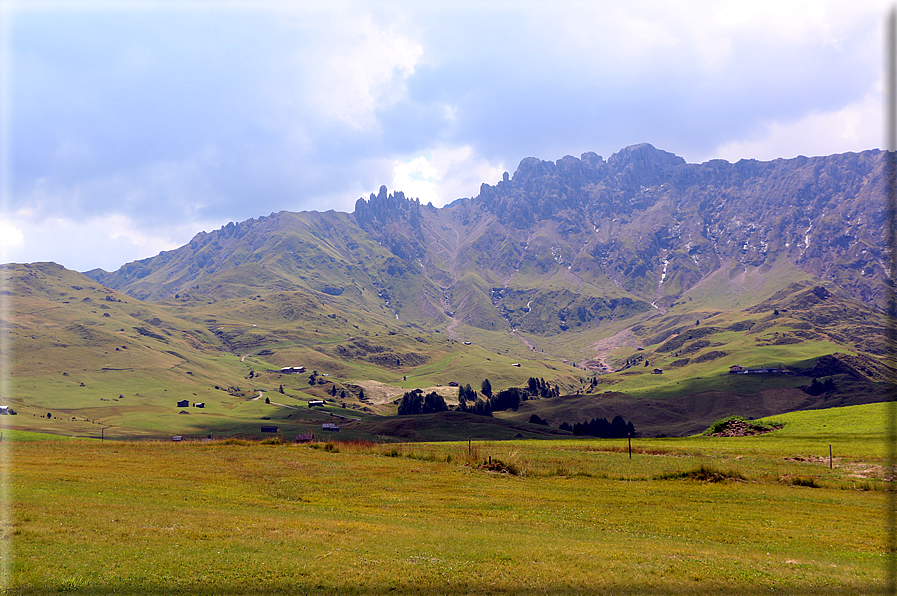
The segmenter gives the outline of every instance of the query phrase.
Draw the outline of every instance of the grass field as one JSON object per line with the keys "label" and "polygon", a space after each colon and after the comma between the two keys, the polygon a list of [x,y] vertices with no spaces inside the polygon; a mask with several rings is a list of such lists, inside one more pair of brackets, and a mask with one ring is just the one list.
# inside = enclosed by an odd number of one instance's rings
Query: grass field
{"label": "grass field", "polygon": [[[862,431],[855,422],[878,414],[861,410],[839,423],[829,411],[833,436],[801,430],[801,420],[790,420],[785,429],[764,436],[730,439],[702,437],[634,440],[631,459],[624,440],[575,440],[396,444],[346,443],[287,445],[240,442],[176,443],[69,440],[40,441],[32,434],[8,433],[12,481],[6,594],[535,594],[880,593],[887,557],[884,539],[885,497],[883,433]],[[829,469],[828,445],[834,442],[836,455]]]}

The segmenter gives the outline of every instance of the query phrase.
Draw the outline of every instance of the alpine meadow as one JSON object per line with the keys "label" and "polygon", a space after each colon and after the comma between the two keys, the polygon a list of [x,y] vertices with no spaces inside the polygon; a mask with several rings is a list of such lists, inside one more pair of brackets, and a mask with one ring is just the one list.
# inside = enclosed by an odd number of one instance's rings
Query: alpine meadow
{"label": "alpine meadow", "polygon": [[529,157],[495,185],[482,184],[479,194],[438,208],[385,186],[357,202],[353,213],[280,211],[197,234],[184,246],[110,270],[75,271],[53,262],[4,265],[3,355],[12,372],[0,409],[8,500],[4,557],[11,594],[705,594],[710,593],[861,594],[885,593],[887,500],[893,479],[887,460],[888,393],[896,367],[888,341],[889,254],[884,151],[874,150],[809,158],[692,162],[644,143],[604,158],[591,152],[550,161]]}

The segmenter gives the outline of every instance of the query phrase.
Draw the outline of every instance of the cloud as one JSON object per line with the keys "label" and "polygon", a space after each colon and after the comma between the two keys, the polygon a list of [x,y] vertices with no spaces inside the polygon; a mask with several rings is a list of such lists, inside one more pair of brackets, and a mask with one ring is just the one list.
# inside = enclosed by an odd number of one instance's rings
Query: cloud
{"label": "cloud", "polygon": [[459,198],[469,198],[478,195],[480,186],[483,182],[494,183],[501,179],[505,167],[501,163],[494,165],[477,154],[471,146],[453,147],[439,146],[426,153],[416,157],[396,160],[393,165],[394,170],[391,188],[403,191],[405,195],[411,198],[419,198],[422,203],[432,203],[437,206],[442,206]]}
{"label": "cloud", "polygon": [[[872,92],[860,100],[832,112],[814,112],[796,120],[767,122],[752,138],[723,143],[708,154],[706,159],[719,158],[734,162],[747,156],[764,161],[801,155],[826,155],[851,151],[858,152],[883,145],[882,104],[880,94]],[[807,151],[810,146],[813,152]]]}
{"label": "cloud", "polygon": [[24,246],[24,233],[17,227],[12,222],[0,219],[0,257],[4,262],[18,249]]}
{"label": "cloud", "polygon": [[[194,222],[189,225],[174,225],[148,229],[140,222],[121,214],[110,214],[79,219],[56,217],[37,219],[27,212],[0,220],[0,235],[3,239],[0,251],[5,262],[28,262],[53,261],[75,270],[84,271],[96,268],[116,270],[125,262],[137,260],[185,245],[199,230]],[[206,225],[206,229],[214,229],[226,222]]]}
{"label": "cloud", "polygon": [[[749,3],[729,1],[674,3],[660,1],[596,2],[570,0],[551,3],[262,2],[254,3],[96,2],[12,3],[2,54],[7,57],[4,134],[4,213],[24,238],[10,248],[21,259],[69,261],[79,268],[116,266],[181,241],[210,222],[238,221],[279,210],[346,210],[383,184],[438,205],[478,193],[481,182],[493,183],[526,156],[551,160],[592,150],[607,157],[627,145],[645,141],[694,161],[713,157],[770,159],[781,155],[833,153],[878,146],[882,21],[886,3],[830,0]],[[78,239],[64,247],[59,233]],[[113,239],[103,225],[123,231]]]}

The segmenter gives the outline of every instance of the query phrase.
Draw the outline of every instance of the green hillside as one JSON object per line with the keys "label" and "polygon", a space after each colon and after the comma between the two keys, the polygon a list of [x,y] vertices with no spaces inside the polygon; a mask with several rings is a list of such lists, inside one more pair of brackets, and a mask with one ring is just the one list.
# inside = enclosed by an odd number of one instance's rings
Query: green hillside
{"label": "green hillside", "polygon": [[[557,389],[558,397],[529,399],[516,410],[496,410],[493,417],[476,423],[490,425],[489,437],[537,436],[516,426],[509,436],[501,425],[527,423],[535,413],[556,430],[559,425],[620,416],[633,423],[640,435],[688,435],[721,417],[736,414],[758,417],[796,410],[880,401],[893,370],[884,359],[883,314],[832,289],[796,281],[744,310],[690,310],[690,300],[674,304],[665,312],[653,308],[618,318],[612,314],[587,330],[567,332],[485,328],[457,322],[442,332],[398,319],[375,301],[347,309],[342,297],[318,292],[256,288],[254,293],[207,301],[179,295],[149,303],[112,290],[55,264],[7,266],[13,315],[7,326],[14,375],[6,401],[18,415],[9,419],[15,428],[79,436],[158,437],[172,435],[258,436],[262,425],[277,425],[283,434],[311,432],[338,415],[347,437],[429,440],[463,437],[466,430],[450,430],[414,417],[395,423],[396,398],[417,387],[440,393],[450,405],[457,404],[457,383],[478,389],[485,378],[497,390],[525,386],[530,378],[546,380]],[[505,319],[535,320],[538,299],[503,289]],[[485,282],[469,273],[471,294],[449,297],[457,302],[472,301]],[[733,365],[776,370],[761,374],[728,374]],[[308,400],[325,399],[335,410],[324,413],[306,408]],[[280,374],[281,367],[305,366],[304,374]],[[557,301],[563,300],[567,290],[557,290]],[[516,300],[518,315],[507,308]]]}

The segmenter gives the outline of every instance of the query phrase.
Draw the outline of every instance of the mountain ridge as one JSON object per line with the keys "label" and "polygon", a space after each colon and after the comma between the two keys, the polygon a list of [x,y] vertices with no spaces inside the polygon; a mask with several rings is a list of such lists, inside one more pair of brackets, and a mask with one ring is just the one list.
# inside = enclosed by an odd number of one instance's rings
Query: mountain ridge
{"label": "mountain ridge", "polygon": [[[552,401],[537,396],[517,409],[496,411],[494,416],[524,424],[532,413],[554,425],[620,414],[647,433],[684,434],[705,428],[717,414],[768,415],[791,410],[878,401],[895,370],[885,342],[888,319],[881,306],[887,281],[883,181],[884,153],[877,151],[790,160],[691,163],[644,144],[626,148],[605,160],[592,152],[548,162],[529,157],[494,185],[483,184],[478,195],[438,208],[384,187],[357,202],[354,212],[278,212],[200,233],[180,248],[127,264],[113,272],[95,270],[82,275],[51,264],[8,266],[14,314],[5,327],[15,343],[16,391],[25,397],[13,403],[36,419],[63,405],[68,415],[131,425],[143,437],[155,427],[251,430],[263,413],[306,433],[309,416],[292,416],[310,400],[340,398],[334,416],[390,416],[401,394],[418,387],[437,392],[451,405],[458,398],[456,386],[488,380],[498,390],[544,379],[558,389]],[[174,394],[208,404],[209,409],[184,418],[172,408]],[[281,374],[280,367],[307,366],[310,376]],[[263,394],[277,391],[271,405],[257,403]],[[759,374],[729,374],[734,370],[767,371]]]}
{"label": "mountain ridge", "polygon": [[[537,290],[554,277],[563,285],[585,288],[585,296],[613,294],[665,308],[722,266],[764,267],[784,258],[801,270],[844,289],[856,298],[882,307],[886,266],[882,185],[884,154],[877,150],[813,158],[798,157],[790,160],[688,163],[673,154],[642,144],[623,149],[605,161],[593,152],[552,162],[525,157],[515,172],[492,186],[483,183],[478,196],[437,208],[381,186],[378,193],[357,201],[353,214],[334,212],[275,213],[198,234],[184,247],[125,265],[115,272],[87,271],[88,277],[142,299],[166,299],[178,293],[195,291],[215,300],[214,285],[202,284],[227,270],[255,266],[255,274],[281,285],[279,289],[331,293],[357,285],[378,294],[394,314],[433,328],[451,324],[457,314],[475,326],[495,326],[497,318],[472,314],[478,309],[503,309],[493,299],[496,289]],[[276,232],[282,239],[274,245],[263,238]],[[345,265],[340,275],[331,271],[337,259]],[[466,307],[450,297],[459,295],[467,297]],[[274,261],[264,256],[273,250],[281,255]],[[424,308],[410,308],[411,302],[419,302]]]}

